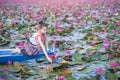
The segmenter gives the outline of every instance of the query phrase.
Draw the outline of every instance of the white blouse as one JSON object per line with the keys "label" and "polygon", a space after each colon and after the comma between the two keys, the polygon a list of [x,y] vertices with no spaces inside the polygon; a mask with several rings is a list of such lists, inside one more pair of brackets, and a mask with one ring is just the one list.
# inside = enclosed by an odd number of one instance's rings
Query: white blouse
{"label": "white blouse", "polygon": [[35,40],[35,38],[37,35],[37,33],[35,33],[31,36],[33,37],[29,37],[31,38],[29,39],[32,44],[34,45],[38,45],[39,44],[38,41]]}

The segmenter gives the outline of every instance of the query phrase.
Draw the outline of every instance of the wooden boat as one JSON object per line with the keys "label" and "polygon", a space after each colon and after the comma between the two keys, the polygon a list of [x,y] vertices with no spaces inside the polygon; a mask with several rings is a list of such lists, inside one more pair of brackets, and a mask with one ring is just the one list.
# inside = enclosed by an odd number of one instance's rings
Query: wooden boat
{"label": "wooden boat", "polygon": [[[7,63],[9,61],[16,62],[14,61],[21,62],[27,60],[35,59],[36,58],[40,58],[44,56],[45,56],[43,51],[39,54],[38,54],[31,56],[26,56],[21,53],[22,54],[18,53],[14,53],[13,55],[12,50],[14,49],[1,49],[0,52],[0,63]],[[50,48],[51,51],[48,52],[48,55],[53,55],[54,53]]]}

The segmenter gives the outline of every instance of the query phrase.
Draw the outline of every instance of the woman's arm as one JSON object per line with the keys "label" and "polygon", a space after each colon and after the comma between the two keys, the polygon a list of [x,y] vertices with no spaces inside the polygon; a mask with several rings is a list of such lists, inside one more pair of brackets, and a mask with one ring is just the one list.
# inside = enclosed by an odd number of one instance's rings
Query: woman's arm
{"label": "woman's arm", "polygon": [[51,57],[50,59],[47,53],[43,44],[43,42],[42,42],[40,37],[38,37],[38,41],[41,47],[44,52],[45,55],[48,60],[52,63]]}

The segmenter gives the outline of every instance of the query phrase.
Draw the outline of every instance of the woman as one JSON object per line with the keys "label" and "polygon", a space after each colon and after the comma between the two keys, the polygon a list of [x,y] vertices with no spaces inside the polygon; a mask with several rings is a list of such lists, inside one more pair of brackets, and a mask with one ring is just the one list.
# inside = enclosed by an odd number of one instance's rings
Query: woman
{"label": "woman", "polygon": [[[52,60],[48,55],[45,49],[44,43],[46,43],[46,47],[48,51],[48,42],[46,36],[46,32],[48,25],[44,23],[41,21],[40,21],[38,25],[38,29],[36,33],[34,33],[32,37],[29,38],[29,41],[34,48],[35,49],[31,51],[35,51],[35,54],[41,53],[39,52],[42,50],[43,50],[45,55],[48,60],[48,61],[52,63]],[[13,49],[13,53],[18,53],[16,52],[21,53],[29,55],[32,55],[28,53],[30,52],[27,52],[31,50],[30,49],[28,50],[26,49],[30,46],[25,42],[24,44],[25,45],[29,46],[26,48],[24,45],[23,48],[21,49],[18,48],[14,50]],[[38,53],[36,53],[36,52],[37,52]]]}

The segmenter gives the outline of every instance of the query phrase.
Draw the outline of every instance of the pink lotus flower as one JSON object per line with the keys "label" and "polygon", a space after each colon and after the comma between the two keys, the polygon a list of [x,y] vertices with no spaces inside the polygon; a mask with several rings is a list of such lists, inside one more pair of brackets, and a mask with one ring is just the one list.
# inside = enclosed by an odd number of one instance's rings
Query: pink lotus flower
{"label": "pink lotus flower", "polygon": [[0,31],[3,27],[4,26],[0,26]]}
{"label": "pink lotus flower", "polygon": [[59,20],[56,24],[57,28],[58,27],[62,24],[61,23]]}
{"label": "pink lotus flower", "polygon": [[24,33],[24,35],[23,33],[24,37],[28,37],[29,35],[29,33]]}
{"label": "pink lotus flower", "polygon": [[81,17],[84,17],[85,15],[84,11],[83,13],[82,11],[80,14]]}
{"label": "pink lotus flower", "polygon": [[97,43],[95,41],[90,41],[92,42],[89,44],[94,45]]}
{"label": "pink lotus flower", "polygon": [[105,32],[108,30],[108,27],[106,26],[104,27],[103,28]]}
{"label": "pink lotus flower", "polygon": [[43,14],[43,12],[42,11],[39,12],[40,14],[41,17]]}
{"label": "pink lotus flower", "polygon": [[30,23],[26,21],[23,23],[28,24]]}
{"label": "pink lotus flower", "polygon": [[79,15],[79,13],[76,13],[75,16],[78,17]]}
{"label": "pink lotus flower", "polygon": [[106,45],[104,45],[103,44],[102,48],[106,49],[110,47]]}
{"label": "pink lotus flower", "polygon": [[101,16],[105,16],[105,14],[103,12]]}
{"label": "pink lotus flower", "polygon": [[56,41],[57,38],[58,37],[53,35],[52,38],[53,41]]}
{"label": "pink lotus flower", "polygon": [[108,59],[111,59],[112,57],[113,56],[109,54],[108,57]]}
{"label": "pink lotus flower", "polygon": [[65,52],[68,56],[69,54],[70,56],[71,50],[65,50]]}
{"label": "pink lotus flower", "polygon": [[102,32],[100,33],[104,35],[106,33],[107,32]]}
{"label": "pink lotus flower", "polygon": [[110,22],[110,19],[108,18],[107,17],[106,22]]}
{"label": "pink lotus flower", "polygon": [[8,60],[7,64],[10,65],[12,64],[12,61],[10,60]]}
{"label": "pink lotus flower", "polygon": [[119,30],[118,29],[114,29],[113,32],[117,34],[119,33]]}
{"label": "pink lotus flower", "polygon": [[18,47],[19,48],[21,49],[23,46],[23,42],[19,42]]}
{"label": "pink lotus flower", "polygon": [[115,41],[113,42],[111,43],[115,45],[119,44],[120,43]]}
{"label": "pink lotus flower", "polygon": [[62,33],[64,30],[64,28],[59,27],[58,30]]}
{"label": "pink lotus flower", "polygon": [[86,53],[87,55],[91,55],[92,53],[88,51]]}
{"label": "pink lotus flower", "polygon": [[96,14],[92,17],[97,18],[98,18],[98,14],[97,16]]}
{"label": "pink lotus flower", "polygon": [[120,46],[117,47],[120,49]]}
{"label": "pink lotus flower", "polygon": [[0,30],[1,32],[2,28],[0,25]]}
{"label": "pink lotus flower", "polygon": [[24,13],[24,10],[22,9],[19,11],[22,13]]}
{"label": "pink lotus flower", "polygon": [[63,76],[58,76],[57,80],[64,80],[66,78]]}
{"label": "pink lotus flower", "polygon": [[26,18],[30,18],[30,16],[28,14],[24,17]]}
{"label": "pink lotus flower", "polygon": [[73,18],[73,21],[76,22],[78,21],[78,18]]}
{"label": "pink lotus flower", "polygon": [[26,8],[25,13],[29,13],[30,12],[28,8],[27,10]]}
{"label": "pink lotus flower", "polygon": [[116,67],[119,66],[118,62],[114,61],[110,62],[110,63],[112,67]]}
{"label": "pink lotus flower", "polygon": [[11,24],[16,25],[18,24],[18,22],[14,22]]}
{"label": "pink lotus flower", "polygon": [[37,13],[33,13],[32,16],[34,18],[38,17],[38,14]]}
{"label": "pink lotus flower", "polygon": [[7,72],[11,69],[8,67],[3,69],[5,70],[3,71]]}
{"label": "pink lotus flower", "polygon": [[71,42],[73,40],[72,36],[70,36],[69,39]]}
{"label": "pink lotus flower", "polygon": [[120,26],[120,20],[115,23],[119,26]]}
{"label": "pink lotus flower", "polygon": [[103,39],[103,42],[108,44],[109,43],[108,39]]}
{"label": "pink lotus flower", "polygon": [[14,19],[17,20],[19,20],[19,18]]}
{"label": "pink lotus flower", "polygon": [[83,24],[83,22],[80,22],[80,26],[84,25]]}
{"label": "pink lotus flower", "polygon": [[13,36],[11,36],[11,39],[14,40],[16,38]]}
{"label": "pink lotus flower", "polygon": [[98,33],[94,33],[95,37],[96,36],[100,35]]}
{"label": "pink lotus flower", "polygon": [[63,19],[65,18],[65,16],[61,16],[58,18]]}
{"label": "pink lotus flower", "polygon": [[55,43],[55,47],[58,47],[57,43],[56,45]]}
{"label": "pink lotus flower", "polygon": [[104,70],[103,68],[99,68],[96,70],[97,74],[101,74],[105,71]]}
{"label": "pink lotus flower", "polygon": [[0,80],[6,80],[4,78],[0,78]]}
{"label": "pink lotus flower", "polygon": [[110,46],[109,45],[110,43],[108,39],[103,39],[103,41],[104,45]]}

